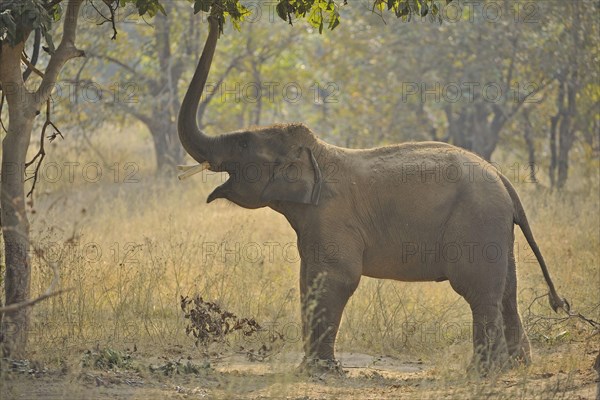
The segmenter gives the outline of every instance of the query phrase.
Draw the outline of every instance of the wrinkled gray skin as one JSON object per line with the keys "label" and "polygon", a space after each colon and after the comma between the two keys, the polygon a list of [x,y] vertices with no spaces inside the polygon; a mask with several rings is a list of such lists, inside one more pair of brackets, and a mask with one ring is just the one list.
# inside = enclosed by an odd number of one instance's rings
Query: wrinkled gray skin
{"label": "wrinkled gray skin", "polygon": [[229,172],[230,178],[210,194],[207,201],[226,199],[245,208],[269,207],[284,215],[297,234],[301,260],[300,281],[306,365],[327,359],[334,366],[334,343],[344,306],[357,287],[362,276],[405,281],[446,281],[468,302],[472,310],[474,355],[472,365],[482,372],[493,366],[505,366],[508,360],[530,362],[530,348],[517,308],[517,286],[514,255],[514,224],[519,225],[538,260],[550,289],[551,306],[555,309],[568,307],[568,303],[557,295],[529,226],[518,195],[507,179],[488,163],[474,154],[447,144],[434,142],[409,143],[366,150],[351,150],[330,145],[318,139],[307,127],[297,124],[272,126],[238,131],[210,138],[198,129],[195,118],[197,106],[207,77],[218,37],[218,25],[210,18],[209,36],[198,67],[183,102],[179,117],[179,135],[184,148],[198,163],[209,161],[211,170]]}

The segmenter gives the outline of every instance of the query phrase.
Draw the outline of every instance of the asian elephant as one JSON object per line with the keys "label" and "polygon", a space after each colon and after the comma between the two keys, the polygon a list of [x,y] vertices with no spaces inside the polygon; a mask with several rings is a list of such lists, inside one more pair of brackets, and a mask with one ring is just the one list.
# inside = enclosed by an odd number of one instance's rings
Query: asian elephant
{"label": "asian elephant", "polygon": [[226,199],[242,207],[250,209],[269,207],[285,216],[296,233],[301,260],[300,279],[305,358],[302,366],[335,365],[334,344],[344,307],[363,276],[404,281],[448,281],[454,290],[468,302],[472,310],[474,355],[472,365],[482,372],[493,366],[504,366],[509,359],[530,362],[530,348],[517,308],[517,286],[514,253],[514,223],[521,228],[539,263],[548,286],[552,309],[568,308],[568,302],[557,294],[543,258],[533,236],[518,195],[508,179],[487,162],[476,155],[448,144],[435,142],[406,143],[371,149],[347,149],[324,143],[302,124],[277,125],[241,130],[213,137],[207,136],[197,127],[196,112],[212,61],[219,34],[219,23],[210,16],[208,38],[196,70],[182,104],[178,121],[178,132],[183,147],[201,165],[185,168],[188,176],[205,168],[229,174],[229,179],[210,194],[207,200]]}

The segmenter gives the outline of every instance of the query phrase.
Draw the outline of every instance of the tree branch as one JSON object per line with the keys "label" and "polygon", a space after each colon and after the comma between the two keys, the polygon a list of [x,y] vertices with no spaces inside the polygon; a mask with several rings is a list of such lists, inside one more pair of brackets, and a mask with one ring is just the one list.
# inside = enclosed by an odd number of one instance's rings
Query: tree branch
{"label": "tree branch", "polygon": [[110,14],[110,18],[106,17],[95,5],[92,0],[90,3],[95,10],[104,20],[96,25],[102,25],[107,22],[110,23],[113,31],[113,35],[110,39],[115,41],[118,33],[116,28],[115,15],[115,11],[119,5],[118,1],[113,7],[112,1],[104,0],[104,4],[108,7]]}
{"label": "tree branch", "polygon": [[65,15],[62,38],[60,44],[50,59],[42,81],[36,93],[35,97],[36,101],[34,105],[36,111],[49,97],[53,88],[56,84],[58,76],[63,66],[69,59],[86,55],[75,47],[76,33],[80,7],[83,0],[69,0]]}
{"label": "tree branch", "polygon": [[215,90],[207,94],[204,100],[202,100],[198,109],[197,114],[199,120],[201,120],[204,114],[209,103],[210,103],[217,92],[217,88],[221,86],[223,82],[231,71],[238,66],[240,61],[245,56],[241,55],[234,58],[218,80],[215,86]]}
{"label": "tree branch", "polygon": [[147,125],[151,125],[153,121],[152,122],[152,118],[148,116],[141,113],[132,107],[129,106],[123,103],[119,103],[118,107],[122,109],[124,112],[129,114],[136,118],[142,122]]}
{"label": "tree branch", "polygon": [[132,67],[125,63],[113,57],[107,55],[103,55],[95,53],[89,53],[88,56],[90,58],[97,58],[99,59],[108,61],[117,65],[118,66],[135,75],[139,74],[139,72],[133,67]]}
{"label": "tree branch", "polygon": [[28,193],[27,193],[26,197],[31,197],[31,203],[33,206],[33,195],[38,178],[40,168],[44,158],[45,158],[44,140],[45,138],[46,130],[50,127],[54,128],[55,132],[48,136],[49,141],[51,142],[56,139],[57,135],[64,139],[62,134],[55,124],[51,121],[50,112],[51,103],[49,98],[46,103],[46,119],[41,132],[40,141],[40,147],[37,154],[33,158],[30,162],[25,163],[25,168],[26,168],[33,164],[38,160],[35,168],[34,175],[26,180],[32,179],[32,186]]}
{"label": "tree branch", "polygon": [[111,56],[94,53],[90,53],[89,57],[108,61],[114,64],[132,74],[136,78],[140,79],[146,83],[149,87],[151,92],[155,93],[159,90],[157,82],[141,73],[133,67]]}
{"label": "tree branch", "polygon": [[[40,70],[36,68],[34,64],[27,59],[24,55],[22,55],[21,60],[25,65],[27,67],[27,71],[36,73],[39,76],[43,78],[45,76],[44,75]],[[30,74],[27,74],[27,77],[24,74],[24,80],[26,80],[28,76]]]}
{"label": "tree branch", "polygon": [[548,86],[551,81],[542,81],[539,86],[530,92],[526,94],[521,98],[521,93],[518,93],[518,98],[515,104],[511,110],[507,114],[503,109],[502,112],[506,114],[507,121],[508,120],[515,116],[520,109],[527,101],[531,97],[539,94]]}
{"label": "tree branch", "polygon": [[4,307],[0,307],[0,314],[14,312],[26,307],[30,307],[48,298],[56,296],[62,294],[71,290],[72,289],[63,289],[56,291],[51,291],[49,288],[45,293],[34,299],[23,302],[18,303],[14,303]]}
{"label": "tree branch", "polygon": [[512,55],[510,61],[509,67],[508,68],[505,87],[505,91],[508,92],[509,88],[511,87],[511,85],[514,69],[518,47],[519,40],[519,36],[520,32],[517,32],[516,36],[511,40],[512,48]]}
{"label": "tree branch", "polygon": [[[23,53],[23,58],[25,63],[28,67],[23,74],[23,81],[27,81],[28,77],[30,76],[31,72],[35,70],[35,66],[37,63],[39,55],[39,50],[41,46],[41,29],[39,28],[35,30],[34,42],[31,59],[31,63],[27,64],[29,61],[27,58],[25,53]],[[39,76],[39,71],[35,71]]]}

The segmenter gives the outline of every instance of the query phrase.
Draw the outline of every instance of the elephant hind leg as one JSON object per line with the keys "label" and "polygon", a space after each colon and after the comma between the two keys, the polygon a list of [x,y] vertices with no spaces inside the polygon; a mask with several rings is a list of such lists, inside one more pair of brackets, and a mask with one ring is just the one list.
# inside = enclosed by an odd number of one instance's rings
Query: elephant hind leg
{"label": "elephant hind leg", "polygon": [[514,257],[511,251],[509,258],[508,272],[502,302],[502,315],[504,323],[504,334],[506,341],[509,355],[513,361],[520,363],[529,364],[531,360],[530,344],[526,333],[523,327],[517,306],[517,288],[516,267]]}
{"label": "elephant hind leg", "polygon": [[491,370],[504,367],[508,358],[507,347],[503,329],[503,319],[501,309],[500,298],[498,301],[488,302],[470,302],[473,318],[473,342],[474,350],[473,359],[469,368],[478,372],[484,374]]}
{"label": "elephant hind leg", "polygon": [[504,333],[504,327],[502,307],[505,279],[505,274],[498,274],[494,278],[493,274],[494,270],[506,271],[506,265],[487,265],[483,267],[468,266],[470,270],[462,276],[450,276],[450,283],[455,291],[465,299],[471,308],[473,320],[473,357],[468,370],[483,375],[489,371],[504,368],[508,358],[507,344]]}

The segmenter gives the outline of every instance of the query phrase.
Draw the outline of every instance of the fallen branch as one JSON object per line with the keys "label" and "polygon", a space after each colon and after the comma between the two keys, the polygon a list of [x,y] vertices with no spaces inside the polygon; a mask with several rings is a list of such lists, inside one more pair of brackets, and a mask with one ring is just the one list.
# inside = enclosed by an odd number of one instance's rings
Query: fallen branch
{"label": "fallen branch", "polygon": [[535,297],[527,308],[528,315],[537,317],[537,321],[542,320],[551,320],[556,322],[554,323],[561,323],[575,318],[583,321],[591,326],[595,331],[600,332],[600,323],[590,318],[585,317],[584,315],[578,312],[562,309],[566,315],[565,317],[544,317],[534,314],[531,309],[534,303],[535,303],[540,299],[549,295],[547,294],[543,294]]}
{"label": "fallen branch", "polygon": [[588,318],[582,315],[581,313],[569,311],[567,319],[574,318],[578,318],[586,322],[592,326],[595,329],[600,331],[600,323],[594,320]]}

